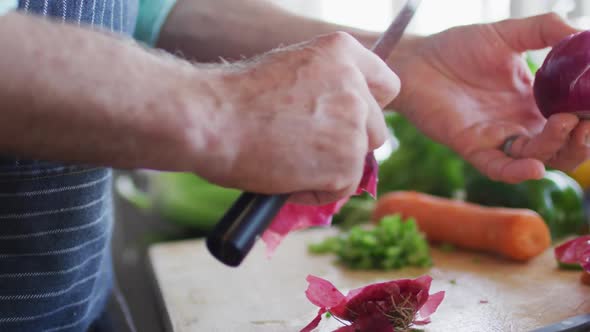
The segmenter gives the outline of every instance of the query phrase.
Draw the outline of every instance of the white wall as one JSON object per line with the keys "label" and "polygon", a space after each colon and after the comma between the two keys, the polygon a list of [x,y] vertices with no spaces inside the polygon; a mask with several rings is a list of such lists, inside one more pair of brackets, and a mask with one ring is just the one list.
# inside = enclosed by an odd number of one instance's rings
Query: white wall
{"label": "white wall", "polygon": [[[549,11],[554,11],[565,17],[568,17],[573,24],[581,28],[590,28],[590,0],[423,0],[420,8],[407,31],[423,34],[434,33],[458,25],[493,21],[511,17],[520,17],[533,15]],[[272,0],[285,7],[301,14],[369,30],[380,31],[386,28],[395,14],[403,4],[405,0]]]}

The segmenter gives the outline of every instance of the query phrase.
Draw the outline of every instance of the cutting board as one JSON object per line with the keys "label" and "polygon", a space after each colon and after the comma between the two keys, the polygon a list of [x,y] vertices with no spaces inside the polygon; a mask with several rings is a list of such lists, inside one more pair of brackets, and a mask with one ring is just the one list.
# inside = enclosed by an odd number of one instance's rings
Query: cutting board
{"label": "cutting board", "polygon": [[[242,265],[237,268],[226,267],[211,257],[202,240],[196,240],[159,244],[151,247],[149,253],[155,284],[160,297],[164,316],[170,332],[298,331],[315,316],[318,309],[306,299],[304,292],[307,288],[306,275],[312,274],[329,280],[345,294],[348,290],[376,282],[402,278],[413,278],[426,273],[434,277],[430,292],[445,291],[447,295],[438,310],[431,318],[432,322],[424,327],[425,331],[481,332],[490,331],[506,332],[515,331],[528,331],[578,314],[590,312],[590,288],[580,283],[580,272],[557,270],[551,249],[528,263],[516,263],[489,255],[457,250],[448,253],[432,248],[434,266],[426,269],[410,268],[389,272],[350,271],[335,263],[332,255],[313,256],[307,253],[307,245],[334,233],[334,229],[314,229],[291,234],[280,246],[272,259],[267,259],[262,243],[258,243]],[[334,319],[324,319],[317,331],[330,331],[342,325]]]}

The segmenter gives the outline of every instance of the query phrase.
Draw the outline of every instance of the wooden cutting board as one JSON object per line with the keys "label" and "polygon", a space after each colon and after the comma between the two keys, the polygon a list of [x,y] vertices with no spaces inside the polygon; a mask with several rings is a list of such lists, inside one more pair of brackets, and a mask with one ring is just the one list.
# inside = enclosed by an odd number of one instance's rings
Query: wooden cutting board
{"label": "wooden cutting board", "polygon": [[[526,264],[508,261],[488,255],[462,251],[444,252],[433,249],[434,267],[427,269],[410,268],[392,272],[350,271],[334,263],[334,256],[314,256],[307,253],[307,245],[334,233],[334,229],[315,229],[292,234],[284,241],[270,260],[266,258],[262,243],[258,243],[239,269],[226,267],[214,259],[207,250],[203,241],[198,240],[161,244],[151,247],[149,255],[157,288],[161,298],[164,317],[172,332],[258,331],[298,331],[314,317],[317,310],[305,297],[304,292],[307,287],[306,276],[312,274],[329,280],[345,294],[348,290],[376,282],[402,278],[412,278],[428,273],[434,278],[430,292],[446,291],[445,299],[424,331],[478,332],[483,331],[528,331],[578,314],[590,312],[590,287],[580,284],[580,272],[557,270],[551,249]],[[324,320],[318,331],[330,331],[341,325],[333,319]]]}

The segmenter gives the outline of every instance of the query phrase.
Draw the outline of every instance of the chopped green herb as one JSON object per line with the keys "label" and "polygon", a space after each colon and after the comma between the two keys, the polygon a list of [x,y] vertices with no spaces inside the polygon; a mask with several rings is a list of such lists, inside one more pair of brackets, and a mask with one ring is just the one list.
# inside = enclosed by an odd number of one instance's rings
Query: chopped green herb
{"label": "chopped green herb", "polygon": [[331,312],[326,312],[325,314],[325,318],[331,318],[332,316]]}
{"label": "chopped green herb", "polygon": [[336,236],[329,237],[319,243],[311,244],[308,249],[311,253],[318,254],[334,253],[342,264],[353,269],[393,270],[408,266],[427,267],[432,265],[429,246],[413,219],[404,220],[398,215],[384,217],[379,224],[371,228],[363,228],[359,226],[352,227],[351,229]]}
{"label": "chopped green herb", "polygon": [[454,285],[458,284],[457,283],[455,279],[453,279],[449,281],[450,283],[450,284]]}

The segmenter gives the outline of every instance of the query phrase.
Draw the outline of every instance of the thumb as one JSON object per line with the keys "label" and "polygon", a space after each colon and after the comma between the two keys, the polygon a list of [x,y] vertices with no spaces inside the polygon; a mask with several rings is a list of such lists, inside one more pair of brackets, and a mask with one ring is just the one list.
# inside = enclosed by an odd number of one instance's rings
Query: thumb
{"label": "thumb", "polygon": [[493,27],[509,47],[516,52],[523,52],[529,50],[541,49],[547,47],[553,46],[567,36],[580,31],[570,25],[558,15],[554,13],[545,14],[519,19],[510,19],[494,23]]}

